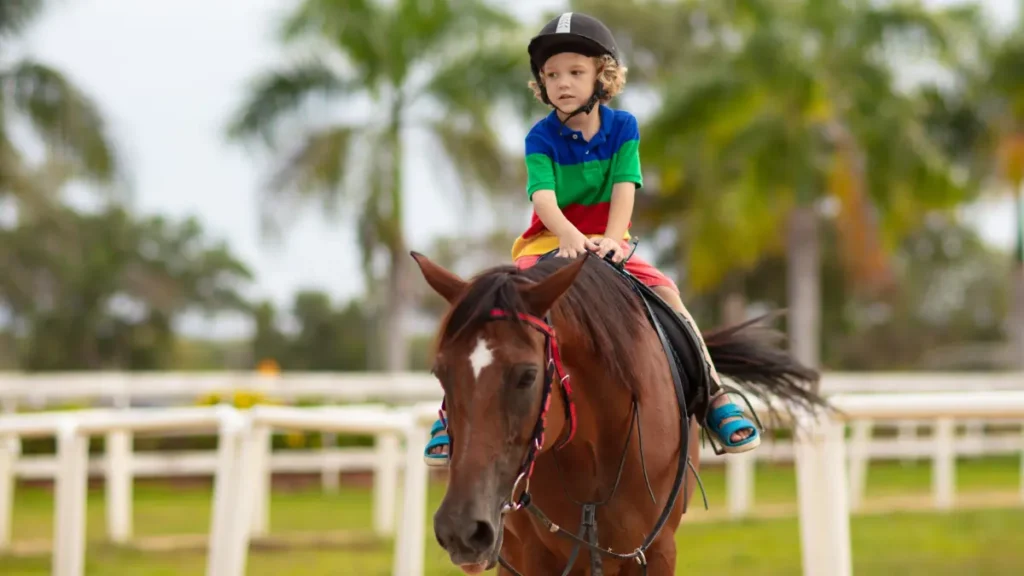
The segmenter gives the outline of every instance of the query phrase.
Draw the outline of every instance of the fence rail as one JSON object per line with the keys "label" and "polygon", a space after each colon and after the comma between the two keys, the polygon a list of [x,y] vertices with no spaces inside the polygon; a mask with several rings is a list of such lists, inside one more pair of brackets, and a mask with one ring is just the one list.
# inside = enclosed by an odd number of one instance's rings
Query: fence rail
{"label": "fence rail", "polygon": [[[0,373],[0,401],[10,410],[17,406],[39,408],[61,402],[88,400],[99,405],[119,406],[140,403],[168,402],[172,403],[193,402],[199,397],[216,394],[257,393],[286,402],[304,399],[316,399],[338,403],[392,402],[404,404],[441,399],[441,389],[434,377],[427,373],[292,373],[270,376],[247,372],[180,373],[164,372],[153,374],[87,372],[83,373],[36,374]],[[926,372],[904,373],[849,373],[827,372],[822,377],[822,391],[827,394],[864,393],[963,392],[969,391],[1024,390],[1024,373],[936,373]]]}

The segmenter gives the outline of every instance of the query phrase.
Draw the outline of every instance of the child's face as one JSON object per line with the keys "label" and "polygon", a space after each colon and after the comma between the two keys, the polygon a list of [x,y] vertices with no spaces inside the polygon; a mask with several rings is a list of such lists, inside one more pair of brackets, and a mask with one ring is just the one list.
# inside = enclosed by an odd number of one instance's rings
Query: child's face
{"label": "child's face", "polygon": [[586,103],[593,93],[596,79],[597,69],[593,58],[574,53],[560,53],[553,56],[546,61],[542,69],[543,80],[548,97],[555,107],[562,111],[573,110]]}

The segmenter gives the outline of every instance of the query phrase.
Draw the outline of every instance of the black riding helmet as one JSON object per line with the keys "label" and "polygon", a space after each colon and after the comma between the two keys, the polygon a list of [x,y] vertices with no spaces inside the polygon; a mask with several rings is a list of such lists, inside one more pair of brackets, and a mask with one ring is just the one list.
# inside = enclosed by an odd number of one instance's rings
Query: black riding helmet
{"label": "black riding helmet", "polygon": [[[612,34],[608,27],[599,20],[591,16],[580,13],[566,12],[548,22],[530,42],[528,48],[532,72],[539,86],[542,98],[545,103],[551,105],[546,88],[543,83],[540,70],[548,58],[560,53],[571,52],[593,57],[608,55],[612,57],[616,63],[620,63],[619,51]],[[588,113],[604,94],[604,87],[597,81],[594,93],[589,101],[571,114],[570,117],[580,113]]]}

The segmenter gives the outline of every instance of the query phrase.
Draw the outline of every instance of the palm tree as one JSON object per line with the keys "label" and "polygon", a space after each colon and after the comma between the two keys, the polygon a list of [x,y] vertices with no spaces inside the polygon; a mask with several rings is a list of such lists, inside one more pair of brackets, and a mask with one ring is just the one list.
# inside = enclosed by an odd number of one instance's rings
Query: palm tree
{"label": "palm tree", "polygon": [[1007,33],[998,33],[993,26],[979,19],[974,23],[970,49],[965,51],[969,56],[955,68],[955,82],[944,88],[935,88],[930,94],[932,136],[946,147],[949,154],[979,188],[1009,195],[1013,200],[1016,229],[1011,280],[1011,306],[1007,323],[1010,340],[1010,352],[1006,355],[1017,368],[1024,369],[1024,69],[1020,66],[1024,58],[1024,15]]}
{"label": "palm tree", "polygon": [[[497,103],[509,95],[522,94],[513,110],[524,110],[528,100],[525,40],[515,19],[482,0],[417,2],[413,1],[306,0],[282,22],[281,39],[287,48],[308,53],[260,76],[253,85],[252,94],[230,122],[229,133],[235,139],[263,141],[277,165],[264,187],[262,202],[264,231],[272,233],[281,225],[283,209],[318,200],[329,214],[342,207],[357,223],[363,271],[374,311],[383,316],[382,345],[386,351],[386,369],[402,370],[409,354],[400,326],[408,306],[407,251],[405,232],[403,158],[410,153],[404,139],[411,128],[426,131],[456,170],[462,196],[451,203],[464,203],[476,191],[500,193],[515,189],[522,180],[521,163],[501,148],[493,117]],[[384,293],[375,288],[382,279],[387,284]],[[384,261],[386,272],[376,269]]]}
{"label": "palm tree", "polygon": [[926,209],[953,206],[961,197],[939,151],[924,136],[914,98],[897,90],[890,64],[877,56],[904,33],[916,33],[942,49],[942,19],[910,6],[876,6],[865,2],[811,4],[749,0],[730,4],[738,12],[713,32],[731,38],[734,46],[699,70],[690,70],[665,89],[665,103],[645,131],[647,165],[659,171],[663,194],[692,194],[694,228],[687,237],[693,285],[710,286],[727,277],[738,265],[749,267],[776,251],[786,251],[791,348],[802,362],[818,365],[820,301],[820,230],[823,204],[836,206],[833,221],[842,242],[842,255],[851,283],[869,289],[883,289],[891,279],[887,255],[900,236],[917,225]]}
{"label": "palm tree", "polygon": [[[107,135],[104,122],[95,104],[57,70],[32,59],[24,59],[3,67],[0,62],[0,200],[13,199],[18,209],[19,218],[26,218],[36,214],[56,214],[53,208],[63,184],[72,179],[82,179],[105,185],[113,182],[118,174],[118,164],[113,145]],[[0,3],[0,49],[9,45],[44,8],[44,0],[23,0]],[[26,159],[13,139],[11,127],[17,116],[33,129],[34,135],[43,144],[46,155],[42,165],[33,165]]]}

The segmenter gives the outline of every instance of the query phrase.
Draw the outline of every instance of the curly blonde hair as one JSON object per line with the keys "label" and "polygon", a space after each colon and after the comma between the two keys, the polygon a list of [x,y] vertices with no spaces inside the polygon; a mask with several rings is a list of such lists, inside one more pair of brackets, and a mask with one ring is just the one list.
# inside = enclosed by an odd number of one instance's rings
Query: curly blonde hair
{"label": "curly blonde hair", "polygon": [[[610,55],[604,55],[592,58],[597,69],[597,80],[604,88],[605,96],[599,100],[602,104],[606,104],[623,91],[626,81],[627,67],[618,63]],[[541,92],[541,87],[536,80],[530,80],[528,85],[537,101],[544,102]]]}

